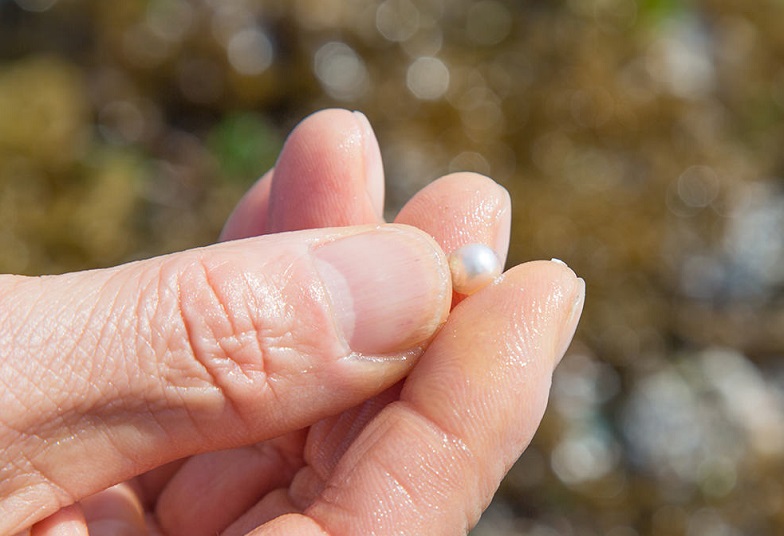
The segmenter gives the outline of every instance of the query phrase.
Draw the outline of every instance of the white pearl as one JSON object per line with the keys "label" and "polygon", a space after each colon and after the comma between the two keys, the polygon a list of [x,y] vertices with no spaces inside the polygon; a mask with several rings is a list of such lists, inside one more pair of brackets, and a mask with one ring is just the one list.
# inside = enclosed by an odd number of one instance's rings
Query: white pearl
{"label": "white pearl", "polygon": [[502,273],[502,266],[498,257],[492,249],[484,244],[475,243],[463,246],[449,255],[449,265],[451,273],[453,289],[458,293],[466,295],[473,294],[490,283]]}

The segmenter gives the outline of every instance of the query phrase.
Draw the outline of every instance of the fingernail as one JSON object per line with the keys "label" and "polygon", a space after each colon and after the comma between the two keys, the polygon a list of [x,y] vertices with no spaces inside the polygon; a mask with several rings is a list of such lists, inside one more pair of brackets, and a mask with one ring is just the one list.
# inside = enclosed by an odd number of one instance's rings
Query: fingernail
{"label": "fingernail", "polygon": [[360,354],[375,355],[387,354],[411,348],[427,340],[445,319],[449,306],[450,289],[449,272],[445,257],[434,241],[422,233],[399,227],[386,227],[340,239],[318,247],[315,252],[317,267],[330,297],[334,314],[348,344],[353,351]]}
{"label": "fingernail", "polygon": [[503,199],[496,223],[495,241],[493,247],[501,260],[505,264],[509,248],[511,232],[511,199],[507,190],[503,186],[498,185]]}
{"label": "fingernail", "polygon": [[[572,294],[573,298],[571,308],[566,317],[561,327],[558,346],[556,354],[556,365],[560,362],[571,343],[580,319],[584,304],[585,296],[585,281],[581,278],[576,278],[575,287]],[[557,262],[566,265],[558,259],[553,259],[553,262]]]}
{"label": "fingernail", "polygon": [[381,152],[376,136],[368,119],[362,112],[355,111],[354,115],[361,130],[364,154],[366,188],[368,195],[379,218],[383,217],[384,197],[384,173]]}

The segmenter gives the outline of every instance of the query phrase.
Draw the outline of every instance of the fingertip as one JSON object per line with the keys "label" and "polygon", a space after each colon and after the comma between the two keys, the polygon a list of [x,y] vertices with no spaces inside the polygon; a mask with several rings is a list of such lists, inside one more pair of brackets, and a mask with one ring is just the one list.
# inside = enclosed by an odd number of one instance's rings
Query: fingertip
{"label": "fingertip", "polygon": [[[308,228],[381,222],[383,218],[384,190],[384,174],[380,149],[371,125],[364,114],[343,109],[326,109],[313,113],[298,124],[288,137],[278,160],[274,191],[272,183],[273,171],[268,172],[244,195],[228,219],[220,235],[220,241],[240,239],[268,233]],[[361,188],[364,192],[365,203],[355,203]],[[292,210],[291,203],[300,203],[298,210]]]}
{"label": "fingertip", "polygon": [[480,243],[490,246],[495,251],[502,263],[506,262],[510,237],[511,219],[511,199],[507,190],[488,177],[474,172],[458,172],[443,177],[433,182],[416,194],[401,210],[395,221],[415,226],[432,235],[447,253],[471,243]]}
{"label": "fingertip", "polygon": [[552,281],[554,285],[569,286],[574,285],[578,277],[574,271],[569,267],[567,263],[559,259],[555,259],[548,260],[537,260],[525,262],[510,268],[503,274],[503,277],[508,278],[518,284],[525,278],[533,279],[537,281]]}
{"label": "fingertip", "polygon": [[[329,133],[338,134],[357,127],[354,113],[350,110],[339,108],[328,108],[316,111],[302,119],[294,128],[288,136],[278,163],[280,163],[287,146],[293,143],[305,143],[309,145],[316,144],[320,141],[319,137]],[[359,135],[358,131],[355,136]]]}
{"label": "fingertip", "polygon": [[[376,223],[381,221],[379,203],[384,201],[379,192],[380,154],[372,131],[366,132],[370,125],[362,125],[355,113],[341,109],[327,109],[315,113],[303,120],[288,137],[277,163],[275,180],[272,187],[270,207],[269,228],[272,233],[322,227],[330,227]],[[368,181],[368,173],[375,177]]]}
{"label": "fingertip", "polygon": [[569,346],[576,330],[583,309],[585,297],[585,281],[581,278],[561,259],[552,259],[548,261],[533,261],[516,266],[507,271],[499,280],[505,280],[507,285],[514,288],[526,289],[529,293],[534,292],[541,296],[537,303],[540,308],[540,314],[553,328],[547,331],[552,339],[552,362],[554,367],[559,363]]}

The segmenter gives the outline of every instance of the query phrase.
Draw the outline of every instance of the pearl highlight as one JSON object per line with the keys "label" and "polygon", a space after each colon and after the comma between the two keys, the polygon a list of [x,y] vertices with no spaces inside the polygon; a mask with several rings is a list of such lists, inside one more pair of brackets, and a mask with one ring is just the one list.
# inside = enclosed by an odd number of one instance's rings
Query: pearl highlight
{"label": "pearl highlight", "polygon": [[449,264],[454,292],[465,295],[471,295],[491,283],[502,273],[502,266],[499,258],[491,248],[483,244],[473,243],[459,248],[449,255]]}

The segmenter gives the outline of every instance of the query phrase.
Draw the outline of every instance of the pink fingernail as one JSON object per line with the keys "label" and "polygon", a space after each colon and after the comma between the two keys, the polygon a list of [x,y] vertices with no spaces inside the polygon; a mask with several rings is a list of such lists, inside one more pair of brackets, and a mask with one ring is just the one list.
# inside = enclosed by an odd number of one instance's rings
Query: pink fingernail
{"label": "pink fingernail", "polygon": [[[559,341],[556,356],[556,364],[562,359],[571,343],[580,319],[584,304],[585,298],[585,281],[581,278],[577,278],[575,285],[576,289],[573,293],[574,299],[570,310],[563,322],[559,335]],[[565,265],[562,261],[555,259],[554,261]]]}

